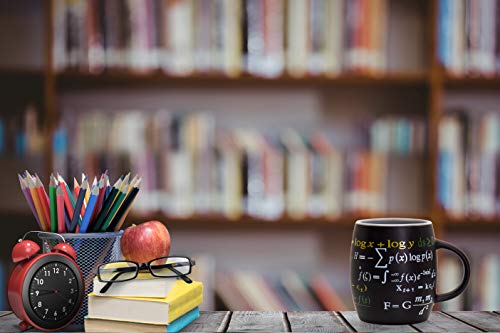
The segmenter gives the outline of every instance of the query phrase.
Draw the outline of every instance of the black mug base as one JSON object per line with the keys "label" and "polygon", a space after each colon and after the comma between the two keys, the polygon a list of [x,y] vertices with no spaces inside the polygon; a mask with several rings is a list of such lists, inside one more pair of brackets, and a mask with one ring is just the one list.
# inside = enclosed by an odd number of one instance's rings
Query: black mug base
{"label": "black mug base", "polygon": [[409,320],[405,320],[405,317],[398,321],[398,318],[392,318],[388,320],[380,320],[380,318],[373,318],[361,316],[360,316],[358,312],[358,316],[361,321],[372,324],[383,325],[405,325],[416,324],[424,322],[428,320],[429,315],[425,316],[425,315],[421,317],[416,320],[415,319]]}

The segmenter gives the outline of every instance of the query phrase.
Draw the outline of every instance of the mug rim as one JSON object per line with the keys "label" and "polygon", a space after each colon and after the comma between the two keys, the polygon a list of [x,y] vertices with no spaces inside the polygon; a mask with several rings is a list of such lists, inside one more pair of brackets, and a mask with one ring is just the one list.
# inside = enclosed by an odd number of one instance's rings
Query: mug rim
{"label": "mug rim", "polygon": [[[415,218],[407,218],[391,217],[386,218],[375,218],[361,219],[356,221],[354,225],[358,225],[370,227],[416,227],[432,225],[432,223],[430,220]],[[396,223],[376,223],[382,221],[392,221]],[[397,222],[402,222],[398,224]]]}

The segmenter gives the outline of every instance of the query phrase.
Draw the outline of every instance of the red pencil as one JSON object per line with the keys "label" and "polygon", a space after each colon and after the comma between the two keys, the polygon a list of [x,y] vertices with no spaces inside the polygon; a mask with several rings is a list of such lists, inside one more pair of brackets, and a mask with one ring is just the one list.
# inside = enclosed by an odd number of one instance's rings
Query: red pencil
{"label": "red pencil", "polygon": [[64,201],[66,210],[69,216],[73,216],[74,211],[74,207],[70,197],[70,193],[68,193],[68,187],[64,180],[60,175],[59,178],[59,182],[63,184],[63,186],[61,186],[61,188],[63,192]]}
{"label": "red pencil", "polygon": [[64,188],[64,184],[59,184],[57,187],[56,191],[57,213],[57,231],[58,233],[62,233],[66,232],[65,225],[65,218],[64,197],[64,193],[62,189],[63,186]]}
{"label": "red pencil", "polygon": [[74,180],[74,192],[75,198],[77,198],[79,193],[80,187],[80,185],[79,185],[77,180],[76,179],[75,177]]}
{"label": "red pencil", "polygon": [[46,219],[50,224],[50,216],[49,201],[48,196],[41,181],[37,175],[35,175],[35,182],[36,188],[40,202],[42,207],[43,213]]}

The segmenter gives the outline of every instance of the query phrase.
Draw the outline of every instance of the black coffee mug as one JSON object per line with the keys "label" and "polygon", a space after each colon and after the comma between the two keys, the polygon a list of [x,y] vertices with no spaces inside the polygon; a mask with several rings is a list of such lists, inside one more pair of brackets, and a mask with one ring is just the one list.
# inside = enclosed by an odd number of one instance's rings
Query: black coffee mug
{"label": "black coffee mug", "polygon": [[[465,253],[449,243],[435,239],[432,223],[428,220],[397,218],[378,218],[372,219],[358,220],[355,225],[351,247],[351,289],[356,310],[360,319],[367,322],[379,324],[409,324],[422,322],[427,320],[434,304],[454,298],[464,291],[470,278],[470,265]],[[443,294],[436,294],[437,261],[436,250],[441,248],[449,250],[456,254],[461,259],[464,269],[464,275],[461,284],[453,291]]]}

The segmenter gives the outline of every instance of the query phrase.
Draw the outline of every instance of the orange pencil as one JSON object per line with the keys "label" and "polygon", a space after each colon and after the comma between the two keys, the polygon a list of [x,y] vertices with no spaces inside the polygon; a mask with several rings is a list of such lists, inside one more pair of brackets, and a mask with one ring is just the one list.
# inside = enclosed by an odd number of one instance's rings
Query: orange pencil
{"label": "orange pencil", "polygon": [[42,206],[40,201],[38,195],[37,191],[35,187],[35,184],[31,176],[27,176],[25,179],[28,185],[35,207],[35,209],[39,217],[40,222],[42,226],[42,230],[45,231],[49,230],[47,228],[48,224],[43,212]]}

